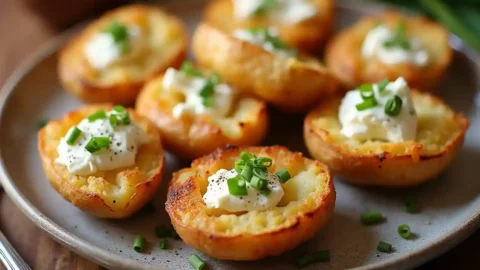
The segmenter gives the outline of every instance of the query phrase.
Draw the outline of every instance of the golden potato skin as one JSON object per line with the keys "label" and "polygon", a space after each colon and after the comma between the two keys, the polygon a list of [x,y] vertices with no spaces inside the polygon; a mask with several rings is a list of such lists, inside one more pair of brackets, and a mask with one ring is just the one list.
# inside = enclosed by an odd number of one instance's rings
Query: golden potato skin
{"label": "golden potato skin", "polygon": [[418,117],[417,136],[416,141],[408,141],[400,143],[393,143],[374,140],[372,141],[362,142],[347,138],[340,133],[341,125],[338,119],[338,108],[341,101],[340,97],[324,102],[308,114],[304,122],[304,137],[307,148],[312,156],[328,165],[331,170],[343,180],[353,184],[364,185],[394,187],[404,187],[417,185],[438,176],[453,161],[463,144],[464,136],[468,127],[468,120],[462,115],[456,114],[439,98],[423,93],[413,91],[413,99]]}
{"label": "golden potato skin", "polygon": [[[98,217],[118,219],[128,217],[143,207],[155,194],[160,184],[164,163],[164,155],[159,134],[153,125],[147,120],[137,115],[129,109],[131,119],[145,131],[148,137],[148,143],[140,147],[137,153],[136,164],[130,167],[106,171],[100,171],[90,176],[80,176],[70,174],[65,166],[55,163],[58,154],[56,149],[61,139],[73,125],[77,124],[84,118],[100,109],[111,110],[112,105],[89,105],[65,115],[62,119],[51,121],[38,132],[38,149],[46,177],[54,188],[58,192],[67,200],[80,209]],[[117,192],[119,187],[123,187],[122,193]]]}
{"label": "golden potato skin", "polygon": [[[387,12],[376,17],[365,17],[352,26],[343,30],[331,39],[327,45],[325,56],[325,60],[328,67],[342,84],[346,89],[353,89],[358,85],[364,83],[375,83],[387,77],[391,81],[403,76],[410,86],[421,91],[430,91],[434,89],[441,80],[452,60],[453,51],[449,44],[449,32],[444,28],[438,24],[424,17],[407,17],[395,12]],[[400,20],[406,22],[406,36],[418,38],[430,55],[430,63],[423,67],[419,67],[409,63],[401,63],[393,65],[388,65],[375,58],[365,60],[361,53],[361,48],[364,40],[368,32],[379,22],[383,23],[394,29]]]}
{"label": "golden potato skin", "polygon": [[[190,168],[186,168],[174,173],[167,196],[166,209],[177,232],[185,243],[204,253],[217,259],[232,260],[255,260],[270,256],[276,256],[294,248],[303,242],[311,238],[326,222],[333,211],[335,200],[335,191],[331,175],[327,167],[320,162],[304,158],[301,153],[290,152],[287,148],[279,146],[266,147],[230,148],[220,149],[208,155],[193,161]],[[279,206],[265,211],[252,211],[237,215],[232,213],[218,215],[212,214],[208,211],[202,197],[207,188],[209,176],[221,168],[232,168],[241,151],[248,151],[259,156],[265,156],[273,158],[273,164],[269,171],[275,172],[284,168],[288,169],[292,177],[287,183],[282,185],[286,192]],[[302,172],[310,172],[305,179],[300,176]]]}
{"label": "golden potato skin", "polygon": [[240,96],[230,114],[227,118],[219,117],[205,114],[201,115],[185,115],[179,118],[175,118],[172,114],[173,107],[183,100],[180,96],[164,90],[162,86],[163,76],[160,76],[147,84],[141,92],[136,103],[136,109],[137,113],[151,120],[157,127],[161,134],[163,142],[167,149],[184,158],[191,159],[207,154],[220,147],[227,145],[235,145],[242,146],[255,145],[261,143],[265,137],[268,130],[268,111],[265,103],[256,99]]}
{"label": "golden potato skin", "polygon": [[[105,14],[72,39],[61,51],[59,56],[58,69],[60,80],[64,88],[85,102],[108,102],[127,105],[133,104],[141,88],[145,82],[156,75],[161,73],[171,66],[178,67],[186,57],[187,37],[185,27],[179,19],[157,7],[137,4],[118,8]],[[101,70],[97,70],[91,66],[83,52],[85,44],[97,33],[113,21],[117,21],[129,25],[135,25],[141,29],[145,35],[137,39],[141,41],[141,46],[139,45],[116,62]]]}
{"label": "golden potato skin", "polygon": [[315,59],[305,55],[300,55],[300,59],[281,57],[265,50],[261,47],[235,38],[209,24],[200,24],[194,34],[192,48],[198,63],[219,73],[225,80],[245,93],[251,93],[258,96],[285,111],[296,112],[305,111],[318,100],[333,93],[336,89],[336,81],[327,69]]}
{"label": "golden potato skin", "polygon": [[319,50],[330,35],[333,29],[334,9],[334,0],[310,0],[317,8],[317,15],[298,23],[288,25],[273,21],[266,17],[259,16],[246,19],[237,19],[234,15],[234,8],[232,0],[214,0],[209,3],[205,10],[205,21],[227,32],[240,28],[259,27],[274,27],[278,29],[279,35],[289,46],[297,48],[302,51],[307,52],[315,52]]}

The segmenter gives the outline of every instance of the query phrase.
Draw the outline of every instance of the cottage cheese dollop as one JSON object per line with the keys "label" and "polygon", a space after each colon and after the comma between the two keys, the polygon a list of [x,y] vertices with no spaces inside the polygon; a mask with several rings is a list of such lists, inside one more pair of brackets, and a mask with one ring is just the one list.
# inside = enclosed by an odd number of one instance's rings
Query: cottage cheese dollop
{"label": "cottage cheese dollop", "polygon": [[[90,175],[98,171],[105,170],[110,170],[125,167],[135,164],[135,159],[139,146],[147,142],[147,137],[143,130],[136,125],[133,121],[128,125],[120,125],[114,128],[110,125],[108,117],[104,119],[98,119],[92,122],[87,119],[83,119],[76,127],[82,131],[82,133],[74,145],[69,145],[67,142],[68,135],[72,132],[73,127],[67,132],[66,136],[62,138],[57,148],[58,157],[54,162],[66,166],[69,172],[76,175]],[[92,137],[110,137],[110,144],[108,148],[103,148],[97,152],[91,153],[84,148]],[[110,116],[113,112],[108,112],[106,116]]]}
{"label": "cottage cheese dollop", "polygon": [[234,177],[238,174],[234,169],[231,170],[221,169],[215,173],[208,177],[208,184],[207,191],[203,197],[207,207],[221,209],[231,212],[237,212],[269,209],[275,207],[280,201],[284,194],[284,192],[278,178],[275,174],[268,173],[268,187],[272,192],[267,196],[261,194],[259,190],[251,186],[248,182],[246,183],[247,187],[248,195],[231,195],[228,190],[227,179]]}
{"label": "cottage cheese dollop", "polygon": [[286,24],[294,24],[310,18],[317,14],[317,9],[315,5],[306,0],[271,0],[268,6],[264,7],[264,6],[267,1],[255,0],[233,0],[235,17],[239,19],[244,19],[258,15],[264,15],[278,22]]}
{"label": "cottage cheese dollop", "polygon": [[406,49],[399,46],[385,46],[385,42],[391,41],[394,37],[395,33],[391,29],[384,25],[379,25],[368,32],[362,46],[362,57],[367,58],[375,57],[386,64],[392,65],[402,63],[410,63],[416,66],[426,66],[429,62],[429,54],[422,46],[421,42],[417,39],[413,38],[408,40],[410,49]]}
{"label": "cottage cheese dollop", "polygon": [[[410,90],[405,80],[400,77],[394,82],[390,82],[380,94],[378,85],[373,85],[374,94],[378,104],[371,108],[359,111],[355,106],[363,102],[359,89],[355,90],[349,91],[343,99],[339,111],[339,119],[342,126],[341,132],[344,136],[358,140],[368,140],[375,139],[384,140],[392,142],[398,142],[414,140],[416,136],[417,122],[417,116],[412,99]],[[399,96],[402,100],[402,107],[400,113],[396,116],[391,116],[385,113],[385,105],[388,99],[395,95]]]}
{"label": "cottage cheese dollop", "polygon": [[238,29],[233,31],[232,35],[236,38],[262,47],[266,50],[280,56],[291,57],[296,55],[296,50],[285,47],[287,46],[280,40],[277,40],[281,43],[275,44],[273,43],[278,41],[272,41],[271,37],[278,39],[278,33],[277,29],[273,28],[264,29],[261,28],[257,29]]}
{"label": "cottage cheese dollop", "polygon": [[227,115],[233,106],[235,98],[235,90],[226,84],[218,84],[214,86],[213,103],[211,106],[205,106],[204,99],[200,96],[200,92],[207,82],[207,79],[203,77],[189,77],[183,72],[170,67],[165,73],[163,80],[163,87],[165,90],[174,91],[181,93],[185,96],[185,102],[175,105],[172,112],[174,117],[178,118],[186,114],[202,114],[207,113],[211,114],[214,113],[223,116]]}

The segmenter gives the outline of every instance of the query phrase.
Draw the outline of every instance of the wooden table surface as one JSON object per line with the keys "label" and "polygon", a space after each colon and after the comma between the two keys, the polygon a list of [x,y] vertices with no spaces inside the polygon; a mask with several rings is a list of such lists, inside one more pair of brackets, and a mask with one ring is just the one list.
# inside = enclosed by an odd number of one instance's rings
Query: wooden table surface
{"label": "wooden table surface", "polygon": [[[0,229],[21,255],[33,269],[104,269],[72,252],[51,240],[47,234],[39,230],[13,203],[4,192],[0,190]],[[3,36],[0,40],[0,85],[2,85],[15,68],[31,53],[41,44],[59,32],[50,28],[26,8],[17,0],[0,0],[0,32]],[[419,268],[423,270],[428,269],[480,269],[480,231],[477,231],[474,235],[448,253]],[[0,269],[4,269],[1,265]]]}

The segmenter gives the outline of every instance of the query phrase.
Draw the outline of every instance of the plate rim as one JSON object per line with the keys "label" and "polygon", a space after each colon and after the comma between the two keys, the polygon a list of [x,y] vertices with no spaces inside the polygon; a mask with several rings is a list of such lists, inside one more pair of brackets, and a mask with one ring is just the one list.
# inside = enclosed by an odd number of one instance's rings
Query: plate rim
{"label": "plate rim", "polygon": [[[39,228],[45,232],[58,243],[102,266],[126,269],[138,269],[139,265],[143,269],[167,269],[159,265],[153,265],[137,261],[107,250],[85,240],[69,232],[46,216],[39,210],[22,194],[8,174],[4,163],[3,152],[0,147],[0,181],[6,193],[18,208]],[[433,243],[423,248],[374,263],[352,268],[359,270],[383,269],[389,267],[403,268],[417,266],[443,254],[464,240],[475,231],[480,228],[480,209],[470,216],[458,227],[444,234]],[[70,36],[84,26],[86,22],[82,22],[77,25],[51,38],[38,49],[28,56],[26,60],[21,63],[8,78],[0,89],[0,127],[4,114],[5,108],[17,86],[37,65],[46,59],[58,53]],[[360,7],[354,3],[343,0],[337,0],[334,7],[369,13],[385,9],[392,6],[376,3],[363,3]],[[480,79],[480,55],[456,36],[451,33],[451,37],[461,44],[466,55],[474,63],[476,76]],[[164,7],[168,8],[172,6],[167,3]],[[476,84],[478,92],[480,82]]]}

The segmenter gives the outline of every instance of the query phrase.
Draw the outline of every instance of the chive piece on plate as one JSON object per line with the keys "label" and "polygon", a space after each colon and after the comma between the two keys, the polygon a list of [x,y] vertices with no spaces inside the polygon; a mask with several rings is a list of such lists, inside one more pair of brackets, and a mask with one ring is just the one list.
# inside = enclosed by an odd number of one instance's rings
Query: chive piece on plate
{"label": "chive piece on plate", "polygon": [[319,251],[312,253],[305,254],[296,259],[295,264],[296,266],[300,268],[305,267],[311,264],[321,262],[326,262],[330,261],[330,251],[328,250],[322,250],[324,251]]}
{"label": "chive piece on plate", "polygon": [[393,252],[393,248],[391,244],[381,241],[380,241],[377,246],[377,250],[381,252],[388,253],[389,253]]}
{"label": "chive piece on plate", "polygon": [[278,176],[280,182],[282,183],[286,183],[291,177],[291,176],[288,171],[289,170],[284,169],[277,172],[277,176]]}
{"label": "chive piece on plate", "polygon": [[381,213],[378,211],[374,210],[370,210],[365,212],[361,215],[361,222],[366,225],[371,225],[379,223],[383,221],[383,217]]}
{"label": "chive piece on plate", "polygon": [[145,246],[145,238],[142,236],[138,236],[135,238],[134,245],[134,250],[137,252],[142,252],[144,250]]}
{"label": "chive piece on plate", "polygon": [[188,261],[192,267],[196,270],[201,270],[205,267],[205,263],[201,258],[194,254],[188,258]]}
{"label": "chive piece on plate", "polygon": [[410,239],[411,234],[411,230],[409,226],[405,224],[403,224],[399,226],[397,230],[400,236],[405,239]]}
{"label": "chive piece on plate", "polygon": [[165,249],[167,246],[167,241],[168,240],[164,239],[160,241],[159,246],[161,249]]}

